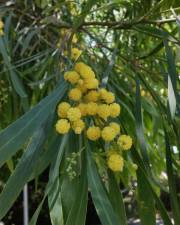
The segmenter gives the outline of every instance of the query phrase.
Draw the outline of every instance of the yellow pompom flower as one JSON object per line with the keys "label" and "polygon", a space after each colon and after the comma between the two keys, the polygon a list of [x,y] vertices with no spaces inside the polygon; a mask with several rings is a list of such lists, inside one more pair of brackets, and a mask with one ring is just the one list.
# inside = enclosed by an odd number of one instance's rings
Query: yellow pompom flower
{"label": "yellow pompom flower", "polygon": [[66,102],[63,102],[59,104],[57,109],[57,113],[59,117],[64,118],[68,117],[67,116],[67,112],[71,106],[70,105],[70,104]]}
{"label": "yellow pompom flower", "polygon": [[68,81],[72,84],[76,84],[78,81],[80,77],[80,75],[75,71],[67,71],[66,73],[65,71],[64,78],[64,79]]}
{"label": "yellow pompom flower", "polygon": [[115,131],[112,127],[108,126],[106,127],[104,127],[101,133],[101,135],[104,140],[108,142],[113,140],[116,136],[116,132]]}
{"label": "yellow pompom flower", "polygon": [[115,101],[115,97],[114,93],[110,92],[107,92],[104,97],[104,101],[108,104],[113,103]]}
{"label": "yellow pompom flower", "polygon": [[118,154],[111,154],[108,158],[107,162],[108,166],[112,171],[117,172],[121,172],[123,170],[124,162],[122,157]]}
{"label": "yellow pompom flower", "polygon": [[87,135],[88,139],[93,140],[91,141],[95,141],[99,139],[101,135],[101,132],[99,127],[95,126],[90,126],[92,127],[89,127],[87,131]]}
{"label": "yellow pompom flower", "polygon": [[103,100],[108,104],[109,104],[115,101],[115,97],[114,93],[110,92],[108,92],[105,88],[101,88],[99,91],[100,95],[100,98]]}
{"label": "yellow pompom flower", "polygon": [[102,98],[103,100],[108,92],[105,88],[101,88],[99,91],[100,96],[101,100]]}
{"label": "yellow pompom flower", "polygon": [[130,136],[126,135],[122,135],[119,137],[117,142],[120,147],[124,150],[129,150],[131,148],[132,144],[132,138]]}
{"label": "yellow pompom flower", "polygon": [[112,122],[108,125],[113,128],[117,136],[120,132],[120,128],[119,124],[115,123],[116,122]]}
{"label": "yellow pompom flower", "polygon": [[61,134],[65,134],[68,133],[68,132],[70,128],[70,124],[67,119],[62,119],[58,120],[55,126],[56,127],[56,131]]}
{"label": "yellow pompom flower", "polygon": [[72,48],[71,53],[71,57],[72,59],[77,60],[80,56],[82,53],[82,51],[80,49],[76,48]]}
{"label": "yellow pompom flower", "polygon": [[70,90],[68,95],[71,100],[78,101],[81,99],[82,95],[81,91],[79,90],[81,89],[75,88],[74,88]]}
{"label": "yellow pompom flower", "polygon": [[85,80],[84,84],[85,82],[85,87],[88,89],[94,89],[98,88],[99,82],[96,78],[91,78],[93,79],[89,78],[91,79],[85,79]]}
{"label": "yellow pompom flower", "polygon": [[87,114],[90,115],[96,115],[98,108],[98,107],[97,103],[93,102],[89,102],[87,105]]}
{"label": "yellow pompom flower", "polygon": [[75,107],[71,107],[67,112],[67,118],[71,121],[73,122],[79,120],[81,117],[81,113],[79,109],[80,108]]}
{"label": "yellow pompom flower", "polygon": [[91,92],[90,90],[86,96],[85,95],[85,100],[88,101],[93,102],[97,102],[99,97],[99,93],[97,91],[93,90],[91,90]]}
{"label": "yellow pompom flower", "polygon": [[80,111],[82,116],[86,116],[87,114],[87,104],[81,103],[76,107],[78,107]]}
{"label": "yellow pompom flower", "polygon": [[79,63],[76,63],[74,68],[75,70],[75,71],[79,73],[83,79],[91,79],[95,78],[95,74],[93,70],[89,66],[82,62],[77,62]]}
{"label": "yellow pompom flower", "polygon": [[114,118],[118,116],[119,116],[120,112],[121,109],[119,104],[115,103],[113,103],[109,105],[110,111],[110,116]]}
{"label": "yellow pompom flower", "polygon": [[84,81],[81,79],[80,78],[77,84],[77,87],[83,94],[86,93],[87,89],[84,84]]}
{"label": "yellow pompom flower", "polygon": [[103,104],[102,104],[98,106],[98,110],[97,113],[99,116],[100,117],[104,119],[104,120],[108,120],[107,119],[110,115],[110,110],[109,105]]}
{"label": "yellow pompom flower", "polygon": [[85,125],[84,121],[80,119],[81,120],[76,120],[78,121],[73,122],[72,127],[75,133],[77,134],[81,134],[85,127]]}

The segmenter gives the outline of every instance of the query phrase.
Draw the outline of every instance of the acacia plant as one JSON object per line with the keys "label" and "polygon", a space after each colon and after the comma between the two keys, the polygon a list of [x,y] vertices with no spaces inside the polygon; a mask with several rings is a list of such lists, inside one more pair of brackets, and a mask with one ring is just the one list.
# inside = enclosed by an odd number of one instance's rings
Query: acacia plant
{"label": "acacia plant", "polygon": [[[0,128],[0,164],[2,172],[8,165],[11,173],[0,195],[0,219],[4,217],[21,192],[25,184],[41,175],[45,171],[49,171],[49,180],[46,185],[43,198],[29,223],[35,225],[42,207],[47,197],[52,225],[84,225],[86,220],[88,194],[89,192],[102,225],[126,225],[128,220],[128,214],[123,203],[124,191],[133,193],[137,207],[137,215],[140,219],[142,225],[155,225],[157,213],[161,217],[164,225],[180,225],[179,195],[176,184],[179,177],[179,117],[178,75],[180,71],[179,59],[180,39],[180,20],[178,16],[180,5],[178,0],[171,1],[167,0],[127,0],[96,1],[92,0],[63,1],[45,0],[26,1],[19,0],[15,1],[1,1],[0,12],[0,111],[1,115]],[[171,213],[168,212],[160,197],[162,191],[167,193],[170,197]]]}

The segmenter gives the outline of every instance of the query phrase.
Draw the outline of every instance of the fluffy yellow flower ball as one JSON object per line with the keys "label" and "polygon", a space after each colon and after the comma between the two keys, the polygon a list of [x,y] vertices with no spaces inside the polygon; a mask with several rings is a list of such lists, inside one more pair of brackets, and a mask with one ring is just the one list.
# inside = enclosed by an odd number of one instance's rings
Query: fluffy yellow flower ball
{"label": "fluffy yellow flower ball", "polygon": [[118,116],[119,116],[121,108],[120,109],[120,105],[116,103],[113,103],[109,105],[110,112],[110,116],[114,118]]}
{"label": "fluffy yellow flower ball", "polygon": [[114,93],[110,92],[107,92],[104,97],[104,101],[108,104],[113,103],[115,101],[115,97]]}
{"label": "fluffy yellow flower ball", "polygon": [[108,125],[113,128],[117,136],[120,132],[120,128],[119,124],[115,123],[116,122],[112,122]]}
{"label": "fluffy yellow flower ball", "polygon": [[93,90],[91,90],[91,92],[90,90],[86,96],[85,95],[85,100],[88,101],[93,102],[97,102],[99,97],[99,93],[97,91]]}
{"label": "fluffy yellow flower ball", "polygon": [[72,48],[71,53],[71,57],[72,59],[77,60],[80,56],[82,52],[82,51],[77,48]]}
{"label": "fluffy yellow flower ball", "polygon": [[65,134],[68,133],[68,132],[70,128],[70,122],[69,124],[68,120],[64,119],[59,119],[61,120],[58,120],[55,126],[56,127],[56,131],[61,134]]}
{"label": "fluffy yellow flower ball", "polygon": [[79,62],[77,63],[76,63],[74,68],[76,72],[78,72],[81,76],[83,79],[91,79],[95,78],[95,74],[91,68],[92,67],[90,67],[84,63],[83,62]]}
{"label": "fluffy yellow flower ball", "polygon": [[78,107],[80,111],[82,116],[86,116],[87,114],[87,104],[81,103],[76,107]]}
{"label": "fluffy yellow flower ball", "polygon": [[71,107],[67,112],[67,118],[71,121],[73,122],[79,120],[81,117],[81,113],[79,109],[80,108],[75,107]]}
{"label": "fluffy yellow flower ball", "polygon": [[91,127],[89,127],[87,131],[87,135],[88,139],[93,140],[91,141],[95,141],[99,139],[101,135],[101,132],[99,127],[93,126]]}
{"label": "fluffy yellow flower ball", "polygon": [[64,79],[68,81],[72,84],[76,84],[78,81],[80,77],[78,73],[75,71],[67,71],[66,73],[65,71],[64,78]]}
{"label": "fluffy yellow flower ball", "polygon": [[103,99],[105,95],[106,95],[108,91],[104,88],[101,88],[99,91],[99,92],[101,99]]}
{"label": "fluffy yellow flower ball", "polygon": [[113,140],[116,136],[116,132],[115,131],[112,127],[108,126],[106,127],[104,127],[101,133],[101,135],[104,140],[108,142]]}
{"label": "fluffy yellow flower ball", "polygon": [[66,102],[63,102],[59,104],[58,107],[57,112],[58,116],[62,118],[66,118],[67,116],[67,112],[71,106],[70,105],[70,104]]}
{"label": "fluffy yellow flower ball", "polygon": [[122,135],[119,137],[117,142],[120,147],[124,150],[129,150],[131,148],[132,144],[132,138],[130,136],[126,135]]}
{"label": "fluffy yellow flower ball", "polygon": [[96,115],[98,108],[98,107],[97,103],[93,102],[89,102],[87,105],[87,114],[90,115]]}
{"label": "fluffy yellow flower ball", "polygon": [[112,171],[117,172],[121,172],[123,170],[124,162],[122,157],[118,154],[111,154],[108,158],[107,165],[108,163],[108,166]]}
{"label": "fluffy yellow flower ball", "polygon": [[77,84],[77,87],[83,94],[86,93],[87,89],[85,85],[83,80],[81,79],[80,78]]}
{"label": "fluffy yellow flower ball", "polygon": [[68,95],[71,100],[78,101],[81,99],[82,95],[81,91],[77,88],[74,88],[70,90]]}
{"label": "fluffy yellow flower ball", "polygon": [[108,120],[107,119],[110,115],[110,110],[109,105],[103,104],[102,104],[98,106],[98,112],[97,112],[99,116],[100,117],[104,119],[104,120]]}
{"label": "fluffy yellow flower ball", "polygon": [[85,127],[85,124],[83,120],[78,120],[74,122],[73,121],[72,127],[75,133],[77,134],[81,134]]}
{"label": "fluffy yellow flower ball", "polygon": [[86,88],[89,89],[94,89],[98,88],[99,82],[96,78],[90,79],[92,78],[88,79],[85,79],[85,82],[84,83]]}

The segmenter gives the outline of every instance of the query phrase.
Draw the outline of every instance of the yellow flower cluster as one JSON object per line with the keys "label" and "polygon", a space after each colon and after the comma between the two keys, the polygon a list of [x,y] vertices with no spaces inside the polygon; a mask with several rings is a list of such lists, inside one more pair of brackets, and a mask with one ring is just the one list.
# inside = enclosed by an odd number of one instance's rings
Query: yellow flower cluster
{"label": "yellow flower cluster", "polygon": [[[121,148],[125,150],[129,149],[132,145],[132,141],[130,137],[122,134],[119,138],[118,137],[120,133],[120,127],[118,123],[112,121],[112,119],[118,117],[120,113],[121,109],[119,104],[115,102],[115,95],[111,92],[104,88],[99,88],[99,82],[96,78],[95,74],[91,67],[82,62],[77,62],[72,70],[68,71],[64,74],[64,79],[71,84],[71,88],[68,93],[68,96],[71,102],[71,104],[67,102],[63,102],[59,104],[57,109],[57,113],[60,118],[57,123],[56,128],[57,132],[63,134],[69,132],[71,127],[76,134],[81,134],[86,127],[86,134],[88,139],[95,141],[101,138],[106,142],[110,142],[118,138],[118,139],[118,143]],[[93,125],[87,128],[85,125],[84,118],[89,118],[93,121]]]}
{"label": "yellow flower cluster", "polygon": [[0,36],[4,35],[4,30],[3,32],[4,24],[3,22],[0,18]]}

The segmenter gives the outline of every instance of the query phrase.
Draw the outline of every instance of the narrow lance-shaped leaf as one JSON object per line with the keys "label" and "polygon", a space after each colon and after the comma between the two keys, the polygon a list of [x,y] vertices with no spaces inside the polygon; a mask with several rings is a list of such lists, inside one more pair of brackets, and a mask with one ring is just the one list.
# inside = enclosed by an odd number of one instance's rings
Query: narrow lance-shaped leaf
{"label": "narrow lance-shaped leaf", "polygon": [[14,155],[32,134],[37,128],[39,126],[43,123],[52,111],[54,110],[57,103],[63,97],[66,87],[66,86],[63,81],[56,90],[55,90],[48,96],[39,102],[35,107],[30,110],[20,118],[5,129],[0,133],[0,166],[1,166],[13,155]]}
{"label": "narrow lance-shaped leaf", "polygon": [[103,185],[97,170],[94,159],[93,159],[89,143],[87,143],[87,165],[88,181],[88,185],[90,189],[91,194],[97,213],[101,221],[102,225],[120,225],[122,224],[120,220],[119,222],[118,219],[116,215],[109,199],[109,197]]}
{"label": "narrow lance-shaped leaf", "polygon": [[172,210],[174,219],[175,225],[179,225],[180,223],[180,208],[178,200],[176,184],[175,179],[175,175],[173,169],[172,155],[170,147],[168,135],[165,129],[165,134],[166,152],[166,158],[167,172],[168,178],[169,190],[171,201]]}
{"label": "narrow lance-shaped leaf", "polygon": [[29,225],[36,225],[38,217],[44,202],[46,198],[50,192],[52,190],[53,186],[58,178],[59,174],[59,167],[64,153],[65,145],[67,144],[68,136],[69,135],[65,135],[62,139],[60,143],[59,146],[58,150],[57,148],[57,153],[53,159],[52,163],[51,164],[49,175],[49,180],[45,190],[45,193],[43,198],[35,212],[29,223]]}
{"label": "narrow lance-shaped leaf", "polygon": [[[38,158],[43,148],[42,147],[46,139],[47,134],[45,129],[44,126],[43,126],[35,132],[34,136],[33,136],[31,141],[23,155],[21,159],[16,168],[9,179],[2,192],[0,196],[0,219],[5,215],[21,191],[31,175],[32,172],[34,167],[35,167],[38,160]],[[49,120],[46,121],[49,122]]]}
{"label": "narrow lance-shaped leaf", "polygon": [[112,172],[109,172],[109,192],[110,200],[117,216],[119,221],[121,221],[121,223],[122,225],[126,225],[127,223],[125,208],[124,202],[123,201],[123,197],[121,192],[120,187],[119,187],[114,175]]}
{"label": "narrow lance-shaped leaf", "polygon": [[146,143],[143,130],[142,111],[141,113],[141,104],[140,87],[140,83],[138,78],[136,78],[136,101],[135,110],[136,126],[136,132],[138,140],[140,145],[140,149],[146,166],[148,169],[149,165],[149,158],[147,152]]}
{"label": "narrow lance-shaped leaf", "polygon": [[138,183],[137,190],[137,196],[139,212],[140,217],[142,225],[156,225],[156,219],[155,206],[155,202],[153,196],[153,195],[149,186],[145,181],[144,183],[144,176],[143,178],[142,173],[139,168],[137,171],[137,185]]}

